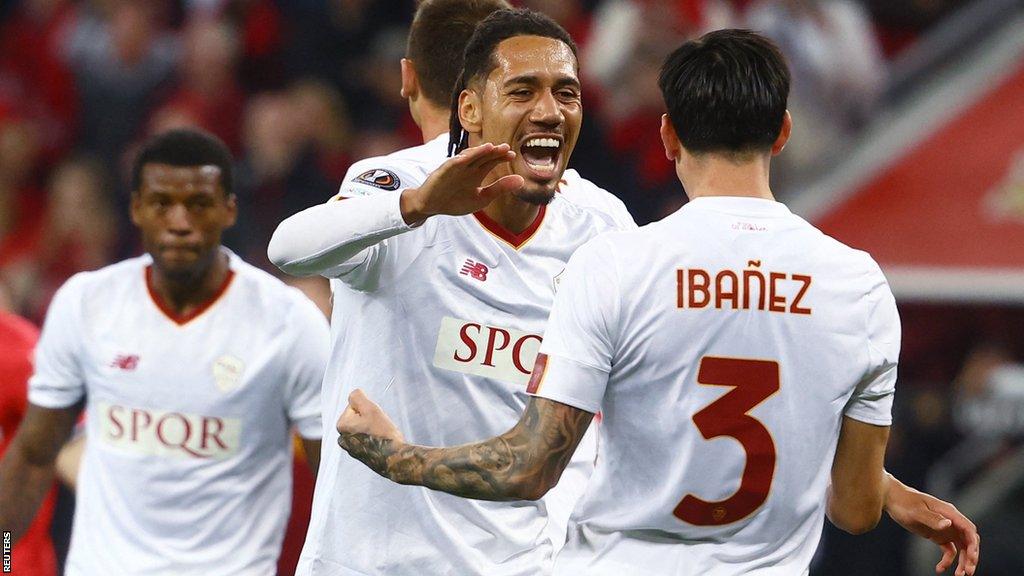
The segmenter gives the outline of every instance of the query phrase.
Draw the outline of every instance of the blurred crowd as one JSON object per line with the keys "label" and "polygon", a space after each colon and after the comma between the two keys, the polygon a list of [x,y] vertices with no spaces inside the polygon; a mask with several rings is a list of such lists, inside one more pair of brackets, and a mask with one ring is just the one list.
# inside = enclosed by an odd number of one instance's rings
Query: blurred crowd
{"label": "blurred crowd", "polygon": [[[399,59],[403,56],[414,0],[0,0],[0,305],[40,322],[53,292],[74,272],[96,268],[140,251],[127,218],[127,167],[141,140],[172,127],[199,126],[221,137],[236,155],[240,219],[225,243],[249,261],[269,269],[264,248],[275,225],[287,215],[331,197],[352,161],[418,143],[420,136],[400,95]],[[525,0],[514,3],[546,12],[565,26],[580,43],[587,119],[572,165],[622,198],[641,224],[661,217],[682,203],[671,164],[664,159],[656,133],[662,106],[655,82],[661,60],[679,41],[715,28],[741,26],[761,30],[776,39],[787,53],[794,73],[791,107],[798,132],[774,176],[785,184],[828,164],[852,134],[868,120],[886,91],[886,62],[944,14],[956,8],[959,0],[914,1],[788,0]]]}

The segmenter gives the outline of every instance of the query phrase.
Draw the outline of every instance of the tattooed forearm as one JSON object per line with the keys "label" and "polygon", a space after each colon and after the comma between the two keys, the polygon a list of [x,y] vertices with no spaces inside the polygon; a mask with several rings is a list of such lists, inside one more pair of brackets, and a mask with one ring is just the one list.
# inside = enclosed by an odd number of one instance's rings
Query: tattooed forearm
{"label": "tattooed forearm", "polygon": [[424,486],[464,497],[488,500],[538,499],[556,484],[591,421],[593,414],[549,400],[532,397],[519,423],[503,435],[473,444],[449,448],[431,448],[393,442],[360,434],[347,434],[338,440],[344,449],[379,474],[399,483]]}

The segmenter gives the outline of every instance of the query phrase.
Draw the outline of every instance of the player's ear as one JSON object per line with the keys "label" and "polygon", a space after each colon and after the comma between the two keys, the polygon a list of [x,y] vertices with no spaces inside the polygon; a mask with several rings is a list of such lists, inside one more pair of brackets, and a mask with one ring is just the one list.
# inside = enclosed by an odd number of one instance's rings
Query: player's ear
{"label": "player's ear", "polygon": [[667,114],[662,114],[661,121],[660,133],[663,144],[665,150],[666,158],[675,162],[679,158],[682,146],[674,127],[671,122]]}
{"label": "player's ear", "polygon": [[238,211],[237,208],[237,197],[234,193],[226,194],[226,212],[224,225],[224,229],[230,228],[236,223]]}
{"label": "player's ear", "polygon": [[772,156],[778,155],[783,150],[791,135],[792,127],[792,118],[788,110],[786,110],[783,117],[781,129],[779,134],[772,146],[771,151]]}
{"label": "player's ear", "polygon": [[474,89],[465,89],[460,93],[458,109],[460,121],[463,127],[468,133],[479,134],[482,130],[481,126],[482,120],[480,96]]}
{"label": "player's ear", "polygon": [[129,209],[131,222],[137,226],[141,226],[141,213],[142,207],[140,193],[137,189],[131,192]]}
{"label": "player's ear", "polygon": [[419,83],[417,74],[412,62],[406,58],[402,58],[400,63],[401,67],[401,86],[400,93],[403,98],[408,99],[413,99],[418,95],[419,89]]}

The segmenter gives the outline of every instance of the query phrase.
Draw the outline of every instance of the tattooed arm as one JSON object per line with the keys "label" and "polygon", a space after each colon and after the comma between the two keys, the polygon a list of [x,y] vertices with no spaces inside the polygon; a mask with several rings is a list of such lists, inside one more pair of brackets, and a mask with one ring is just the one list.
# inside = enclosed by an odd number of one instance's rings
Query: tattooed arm
{"label": "tattooed arm", "polygon": [[407,444],[383,411],[358,389],[349,396],[349,405],[337,423],[339,445],[380,475],[400,484],[419,485],[468,498],[488,500],[536,500],[556,484],[592,419],[591,413],[543,398],[531,398],[519,422],[505,434],[476,443],[450,448],[433,448]]}

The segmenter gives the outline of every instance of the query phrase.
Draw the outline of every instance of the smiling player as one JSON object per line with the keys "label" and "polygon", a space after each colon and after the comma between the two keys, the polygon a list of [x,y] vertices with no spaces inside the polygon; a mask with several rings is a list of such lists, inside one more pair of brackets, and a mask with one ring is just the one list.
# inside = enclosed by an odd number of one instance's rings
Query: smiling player
{"label": "smiling player", "polygon": [[[370,385],[424,442],[464,442],[508,427],[525,404],[528,377],[559,276],[572,250],[599,231],[635,227],[619,201],[566,169],[583,117],[574,43],[551,19],[528,11],[497,11],[482,23],[470,41],[454,107],[454,142],[470,147],[444,165],[445,140],[438,138],[419,148],[359,163],[359,172],[340,187],[339,200],[298,213],[281,224],[269,246],[270,259],[291,274],[322,274],[333,279],[335,341],[324,387],[324,419],[333,422],[353,387]],[[443,574],[532,575],[549,570],[554,539],[564,538],[564,528],[551,535],[547,501],[522,505],[470,502],[427,491],[410,491],[387,485],[339,452],[326,451],[314,496],[310,530],[300,563],[299,574]],[[472,193],[486,177],[487,188],[478,195]]]}
{"label": "smiling player", "polygon": [[780,53],[770,42],[748,31],[724,30],[684,45],[666,61],[661,82],[669,112],[663,119],[662,139],[691,202],[671,217],[636,231],[608,233],[585,244],[568,265],[528,389],[533,397],[516,425],[489,439],[450,448],[423,447],[417,434],[406,439],[384,412],[357,389],[338,422],[339,444],[379,474],[396,482],[486,501],[536,500],[555,484],[595,413],[604,411],[597,471],[570,523],[570,541],[555,563],[555,575],[805,575],[826,513],[837,526],[857,534],[874,527],[883,509],[908,528],[943,545],[942,570],[952,564],[959,548],[958,575],[973,574],[978,555],[977,530],[948,504],[908,489],[882,470],[901,337],[895,303],[879,268],[870,257],[828,238],[775,201],[768,184],[770,158],[783,150],[792,126],[786,107],[790,76]]}

